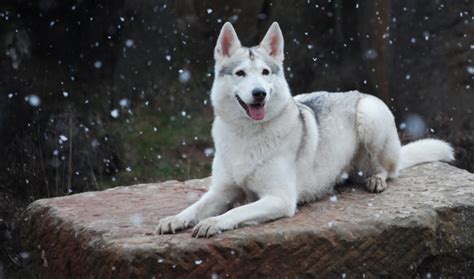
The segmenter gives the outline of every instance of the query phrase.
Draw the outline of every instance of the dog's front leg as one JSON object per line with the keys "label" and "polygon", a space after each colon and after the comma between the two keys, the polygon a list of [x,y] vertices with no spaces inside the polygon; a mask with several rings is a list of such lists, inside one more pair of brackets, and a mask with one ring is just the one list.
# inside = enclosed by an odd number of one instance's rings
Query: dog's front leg
{"label": "dog's front leg", "polygon": [[193,226],[200,220],[222,213],[229,207],[230,207],[231,201],[227,199],[225,194],[217,191],[210,191],[203,195],[201,199],[182,211],[178,215],[170,216],[160,220],[157,229],[158,234],[174,233],[179,230],[185,229]]}
{"label": "dog's front leg", "polygon": [[232,209],[221,215],[205,219],[196,225],[193,230],[193,236],[198,237],[208,237],[226,230],[232,229],[242,224],[246,223],[255,222],[259,223],[285,217],[289,217],[293,216],[296,210],[297,196],[296,192],[295,177],[291,167],[289,168],[283,163],[274,162],[271,166],[261,170],[255,175],[256,179],[252,182],[255,186],[252,190],[257,193],[259,198],[257,201]]}
{"label": "dog's front leg", "polygon": [[226,177],[217,173],[213,173],[212,184],[209,191],[202,196],[202,198],[178,214],[173,216],[170,216],[160,220],[157,229],[157,234],[175,233],[176,231],[185,229],[193,226],[198,222],[206,218],[220,214],[224,212],[230,208],[241,193],[238,189],[234,187],[233,183]]}
{"label": "dog's front leg", "polygon": [[295,210],[295,206],[290,204],[290,203],[286,198],[274,196],[266,196],[255,202],[235,208],[219,216],[207,218],[194,227],[193,232],[193,236],[198,237],[208,237],[226,230],[232,229],[243,223],[255,221],[259,223],[276,219],[283,217],[290,217],[294,215]]}

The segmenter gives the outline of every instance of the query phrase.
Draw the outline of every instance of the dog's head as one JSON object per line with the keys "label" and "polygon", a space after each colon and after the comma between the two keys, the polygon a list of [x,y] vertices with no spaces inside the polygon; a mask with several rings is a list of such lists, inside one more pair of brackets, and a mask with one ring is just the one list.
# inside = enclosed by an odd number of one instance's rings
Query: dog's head
{"label": "dog's head", "polygon": [[284,55],[283,48],[284,44],[282,33],[278,24],[274,21],[261,42],[258,46],[248,48],[242,46],[232,25],[227,22],[222,28],[214,51],[215,65],[215,77],[211,96],[212,104],[217,115],[229,121],[268,121],[280,113],[285,107],[291,95],[284,77],[283,65]]}

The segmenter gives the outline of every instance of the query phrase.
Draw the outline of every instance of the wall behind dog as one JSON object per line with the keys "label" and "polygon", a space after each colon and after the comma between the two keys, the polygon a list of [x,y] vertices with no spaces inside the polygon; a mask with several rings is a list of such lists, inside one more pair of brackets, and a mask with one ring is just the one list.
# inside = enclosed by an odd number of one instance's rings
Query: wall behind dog
{"label": "wall behind dog", "polygon": [[257,44],[273,20],[280,22],[285,38],[285,73],[294,94],[316,90],[342,91],[355,89],[379,96],[393,108],[404,141],[424,136],[445,138],[456,146],[459,166],[474,171],[474,154],[471,150],[474,139],[472,108],[474,102],[473,83],[474,73],[473,56],[474,40],[473,5],[468,1],[373,1],[311,0],[287,2],[281,1],[161,1],[24,0],[20,1],[3,1],[0,5],[0,134],[0,148],[5,159],[0,162],[2,191],[12,192],[30,200],[45,196],[54,196],[123,184],[163,180],[173,178],[185,179],[208,174],[213,151],[209,131],[212,115],[209,99],[209,92],[213,77],[213,50],[219,29],[226,20],[233,23],[243,44],[248,46]]}

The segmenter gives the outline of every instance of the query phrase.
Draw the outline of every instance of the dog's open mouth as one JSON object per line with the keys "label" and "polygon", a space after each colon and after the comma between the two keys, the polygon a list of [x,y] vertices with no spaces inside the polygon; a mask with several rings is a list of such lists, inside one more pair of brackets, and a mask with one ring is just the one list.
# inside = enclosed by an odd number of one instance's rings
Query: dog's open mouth
{"label": "dog's open mouth", "polygon": [[265,116],[265,109],[264,107],[265,103],[263,102],[258,102],[247,105],[238,95],[235,95],[239,103],[244,109],[249,117],[254,120],[263,120]]}

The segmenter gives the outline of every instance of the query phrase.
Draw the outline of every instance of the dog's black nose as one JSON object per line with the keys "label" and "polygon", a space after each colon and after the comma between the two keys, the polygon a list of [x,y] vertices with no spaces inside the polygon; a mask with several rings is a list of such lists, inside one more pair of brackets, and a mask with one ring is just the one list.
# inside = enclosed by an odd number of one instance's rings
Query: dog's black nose
{"label": "dog's black nose", "polygon": [[260,102],[264,100],[266,96],[266,93],[264,89],[262,88],[256,88],[252,90],[252,95],[255,101],[256,101]]}

